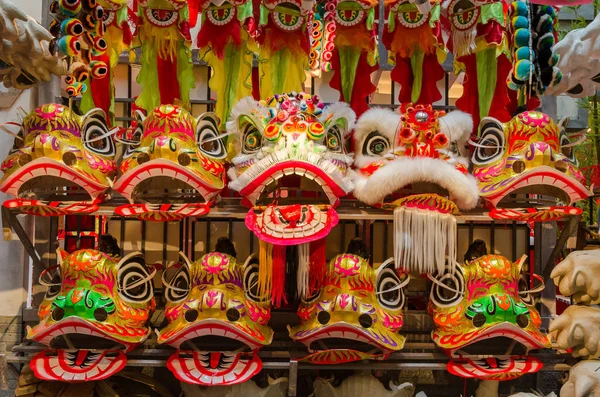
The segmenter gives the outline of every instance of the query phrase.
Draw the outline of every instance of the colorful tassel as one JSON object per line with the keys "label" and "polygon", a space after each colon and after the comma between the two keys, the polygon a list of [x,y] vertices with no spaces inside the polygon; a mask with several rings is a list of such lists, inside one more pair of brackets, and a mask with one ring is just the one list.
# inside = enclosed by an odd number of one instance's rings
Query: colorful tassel
{"label": "colorful tassel", "polygon": [[273,275],[273,245],[260,240],[259,241],[259,265],[258,288],[258,294],[261,298],[261,300],[267,300],[271,296]]}
{"label": "colorful tassel", "polygon": [[286,259],[286,246],[279,246],[273,246],[272,267],[273,265],[272,277],[272,304],[277,307],[281,307],[282,303],[288,304],[287,298],[285,292]]}
{"label": "colorful tassel", "polygon": [[299,297],[297,290],[298,257],[298,250],[297,246],[286,246],[286,269],[285,290],[289,299],[291,301]]}
{"label": "colorful tassel", "polygon": [[311,296],[316,290],[318,290],[324,285],[326,272],[326,238],[324,238],[310,243],[310,260],[309,288]]}
{"label": "colorful tassel", "polygon": [[310,253],[310,243],[306,243],[298,246],[298,260],[297,283],[297,292],[300,297],[308,297],[309,293]]}

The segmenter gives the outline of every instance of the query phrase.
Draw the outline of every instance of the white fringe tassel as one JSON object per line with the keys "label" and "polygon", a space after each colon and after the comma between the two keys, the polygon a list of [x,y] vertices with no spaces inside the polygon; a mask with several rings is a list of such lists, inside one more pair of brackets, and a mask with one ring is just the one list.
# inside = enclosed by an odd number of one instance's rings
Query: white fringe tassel
{"label": "white fringe tassel", "polygon": [[462,56],[467,55],[473,52],[476,48],[475,39],[478,31],[474,28],[463,31],[457,30],[457,29],[452,32],[453,44],[454,53],[458,56]]}
{"label": "white fringe tassel", "polygon": [[310,247],[309,243],[308,243],[298,245],[298,259],[297,282],[297,289],[299,297],[308,297],[309,291],[309,273],[310,251]]}
{"label": "white fringe tassel", "polygon": [[450,214],[444,214],[433,211],[422,210],[411,208],[398,207],[394,211],[394,255],[396,267],[400,267],[421,273],[432,273],[437,272],[442,273],[456,261],[457,254],[456,249],[457,229],[455,217]]}

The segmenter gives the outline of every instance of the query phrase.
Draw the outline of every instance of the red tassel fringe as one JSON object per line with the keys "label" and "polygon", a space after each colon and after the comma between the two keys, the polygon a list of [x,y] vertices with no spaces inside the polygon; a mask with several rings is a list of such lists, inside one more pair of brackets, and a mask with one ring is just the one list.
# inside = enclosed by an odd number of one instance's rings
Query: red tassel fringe
{"label": "red tassel fringe", "polygon": [[272,304],[277,307],[281,307],[283,302],[286,306],[288,303],[285,291],[286,257],[286,246],[279,246],[275,245],[273,248],[272,264],[273,268],[272,273]]}
{"label": "red tassel fringe", "polygon": [[310,259],[309,286],[311,295],[317,290],[321,289],[325,282],[326,272],[326,249],[325,238],[310,243]]}

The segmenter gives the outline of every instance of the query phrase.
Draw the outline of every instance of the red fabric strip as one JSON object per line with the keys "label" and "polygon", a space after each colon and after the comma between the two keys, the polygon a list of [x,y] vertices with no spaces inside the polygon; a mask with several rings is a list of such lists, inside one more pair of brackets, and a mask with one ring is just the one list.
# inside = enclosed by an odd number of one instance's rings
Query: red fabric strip
{"label": "red fabric strip", "polygon": [[157,55],[157,65],[159,80],[158,82],[160,95],[160,104],[174,104],[176,99],[180,99],[180,90],[178,78],[177,60],[172,61],[168,59],[164,59]]}
{"label": "red fabric strip", "polygon": [[272,278],[272,304],[277,307],[282,307],[282,302],[287,305],[288,302],[286,297],[285,290],[286,259],[286,246],[273,246],[273,250],[272,263],[273,267]]}

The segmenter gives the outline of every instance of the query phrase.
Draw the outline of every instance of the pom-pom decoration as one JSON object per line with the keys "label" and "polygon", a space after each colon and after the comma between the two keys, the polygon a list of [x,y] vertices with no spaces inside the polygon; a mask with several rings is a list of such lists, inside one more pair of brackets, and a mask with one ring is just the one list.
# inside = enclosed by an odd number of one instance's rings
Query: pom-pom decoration
{"label": "pom-pom decoration", "polygon": [[[59,0],[51,3],[50,10],[54,19],[51,25],[51,31],[56,40],[58,50],[65,59],[70,75],[64,80],[67,85],[65,90],[70,97],[77,96],[87,91],[88,84],[82,84],[89,79],[90,73],[91,52],[97,55],[106,52],[106,43],[103,37],[104,33],[104,24],[102,20],[104,14],[103,9],[95,0]],[[84,105],[83,110],[92,110]],[[108,113],[108,109],[104,110]]]}
{"label": "pom-pom decoration", "polygon": [[66,16],[73,17],[77,15],[80,11],[82,7],[81,0],[58,0],[58,8],[60,12]]}
{"label": "pom-pom decoration", "polygon": [[79,54],[81,50],[81,44],[76,36],[63,36],[58,42],[58,47],[60,51],[63,55],[73,57]]}
{"label": "pom-pom decoration", "polygon": [[532,50],[530,47],[526,46],[525,47],[521,47],[516,49],[514,53],[514,57],[516,61],[526,60],[530,61],[534,55]]}
{"label": "pom-pom decoration", "polygon": [[107,64],[101,61],[92,61],[89,66],[90,66],[91,74],[93,78],[103,78],[108,73],[108,69]]}
{"label": "pom-pom decoration", "polygon": [[524,82],[529,79],[530,76],[533,71],[533,67],[530,61],[528,60],[521,60],[516,63],[514,70],[514,75],[517,80]]}
{"label": "pom-pom decoration", "polygon": [[[81,36],[83,34],[84,30],[83,26],[79,20],[74,18],[70,18],[63,21],[60,25],[60,32],[64,35],[69,35],[77,37]],[[58,21],[52,21],[56,23]]]}
{"label": "pom-pom decoration", "polygon": [[522,47],[529,46],[531,38],[531,33],[529,29],[530,28],[522,28],[524,29],[519,29],[515,31],[514,36],[514,42],[516,47]]}
{"label": "pom-pom decoration", "polygon": [[529,27],[529,22],[526,16],[517,16],[513,17],[511,22],[513,30],[524,29],[528,29]]}
{"label": "pom-pom decoration", "polygon": [[[519,93],[513,99],[515,108],[525,105],[530,109],[539,106],[539,98],[549,86],[557,85],[561,78],[561,72],[553,67],[557,62],[557,58],[552,55],[551,49],[555,42],[555,34],[554,25],[556,17],[556,9],[548,5],[531,4],[528,0],[519,0],[512,3],[509,8],[511,15],[511,48],[513,55],[513,71],[506,82],[510,89]],[[530,101],[530,97],[535,99]]]}
{"label": "pom-pom decoration", "polygon": [[84,84],[79,82],[75,82],[71,85],[67,86],[66,90],[67,94],[71,97],[78,96],[80,95],[87,90],[87,86]]}

